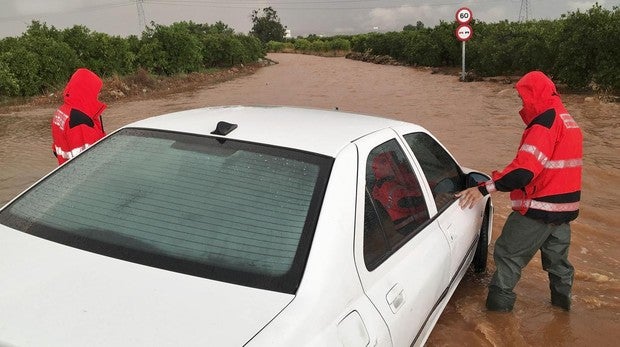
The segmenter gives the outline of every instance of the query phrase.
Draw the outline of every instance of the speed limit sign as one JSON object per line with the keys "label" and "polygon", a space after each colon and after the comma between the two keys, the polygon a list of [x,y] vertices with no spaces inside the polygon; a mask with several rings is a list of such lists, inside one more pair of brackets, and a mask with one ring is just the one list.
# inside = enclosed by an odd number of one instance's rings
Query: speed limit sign
{"label": "speed limit sign", "polygon": [[472,19],[472,13],[470,9],[466,7],[461,7],[463,8],[458,9],[456,13],[456,21],[461,24],[465,24],[469,23]]}

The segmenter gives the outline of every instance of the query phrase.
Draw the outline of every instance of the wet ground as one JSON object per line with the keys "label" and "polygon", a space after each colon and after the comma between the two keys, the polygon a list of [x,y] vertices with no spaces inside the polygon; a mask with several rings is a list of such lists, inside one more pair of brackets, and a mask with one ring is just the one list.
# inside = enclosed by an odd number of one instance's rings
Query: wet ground
{"label": "wet ground", "polygon": [[[104,115],[104,123],[108,132],[134,120],[183,109],[219,105],[285,105],[326,108],[385,116],[415,122],[429,129],[441,140],[463,165],[487,172],[504,167],[514,155],[523,126],[518,113],[520,102],[512,85],[489,82],[462,83],[454,76],[431,74],[430,70],[378,65],[338,58],[324,58],[304,55],[272,54],[271,58],[280,64],[262,68],[255,74],[216,85],[154,99],[112,102]],[[525,346],[534,345],[557,346],[617,346],[620,339],[620,151],[620,105],[601,102],[585,95],[563,95],[565,104],[584,131],[584,171],[581,216],[574,222],[570,258],[576,269],[572,312],[565,312],[550,306],[547,278],[537,255],[524,271],[516,290],[518,296],[514,311],[510,313],[485,312],[486,285],[494,268],[491,257],[487,274],[465,276],[427,342],[429,346]],[[56,166],[56,160],[52,157],[49,123],[55,107],[24,107],[0,110],[0,206]],[[493,195],[495,205],[494,228],[496,238],[510,210],[506,194]]]}

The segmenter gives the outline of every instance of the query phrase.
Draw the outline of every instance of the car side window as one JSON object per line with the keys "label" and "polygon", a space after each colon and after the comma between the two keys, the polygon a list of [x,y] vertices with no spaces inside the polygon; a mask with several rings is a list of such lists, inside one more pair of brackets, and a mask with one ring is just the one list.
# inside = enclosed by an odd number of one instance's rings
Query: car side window
{"label": "car side window", "polygon": [[390,140],[373,149],[368,156],[366,164],[366,196],[364,226],[364,257],[367,268],[372,269],[400,247],[420,229],[418,228],[430,219],[426,203],[418,179],[415,175],[402,149],[395,140]]}
{"label": "car side window", "polygon": [[449,205],[455,200],[454,193],[465,189],[465,180],[460,168],[448,152],[436,141],[426,133],[419,132],[405,135],[405,139],[418,161],[431,188],[438,212]]}

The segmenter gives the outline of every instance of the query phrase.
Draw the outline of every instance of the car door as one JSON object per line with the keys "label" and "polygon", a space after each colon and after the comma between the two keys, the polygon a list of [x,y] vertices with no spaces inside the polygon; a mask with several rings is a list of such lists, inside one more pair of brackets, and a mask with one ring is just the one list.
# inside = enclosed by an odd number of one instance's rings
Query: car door
{"label": "car door", "polygon": [[456,161],[440,143],[429,134],[421,131],[405,134],[403,137],[414,154],[415,158],[423,172],[432,194],[432,199],[438,212],[437,221],[444,232],[449,242],[452,255],[451,259],[450,274],[451,281],[455,279],[459,273],[465,271],[474,252],[482,217],[482,212],[479,208],[469,209],[464,209],[460,207],[454,194],[459,191],[465,189],[465,176]]}
{"label": "car door", "polygon": [[[407,147],[392,130],[383,130],[355,141],[358,148],[358,177],[354,255],[363,289],[387,323],[394,346],[408,346],[416,339],[444,294],[447,287],[450,264],[450,247],[438,223],[430,218],[434,210],[429,190],[417,180],[424,174],[411,163],[411,156],[403,149]],[[387,180],[387,176],[399,176],[406,187],[402,188]],[[409,199],[410,203],[404,207],[399,207],[398,202]],[[388,165],[392,168],[381,168],[380,165]]]}

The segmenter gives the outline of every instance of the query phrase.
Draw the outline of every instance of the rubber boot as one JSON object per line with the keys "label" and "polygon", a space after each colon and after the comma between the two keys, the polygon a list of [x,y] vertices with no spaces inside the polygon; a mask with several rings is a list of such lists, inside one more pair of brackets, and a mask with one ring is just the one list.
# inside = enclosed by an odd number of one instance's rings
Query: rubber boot
{"label": "rubber boot", "polygon": [[[564,285],[559,285],[558,282],[553,282],[550,284],[551,294],[551,302],[553,306],[559,307],[567,311],[570,311],[571,305],[571,295],[570,291],[571,287]],[[554,276],[550,276],[551,279]]]}
{"label": "rubber boot", "polygon": [[486,302],[486,306],[489,311],[508,312],[512,311],[514,304],[516,300],[516,295],[512,292],[506,291],[496,286],[489,286],[489,291]]}
{"label": "rubber boot", "polygon": [[571,299],[570,297],[562,296],[552,296],[551,298],[551,302],[553,306],[556,306],[561,308],[565,310],[566,311],[570,311],[571,303]]}

